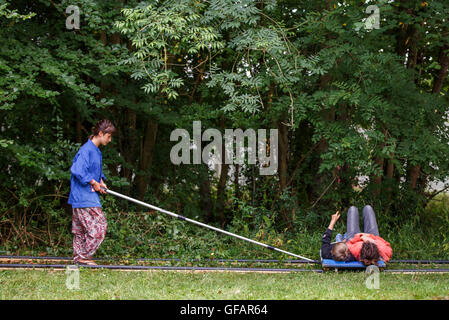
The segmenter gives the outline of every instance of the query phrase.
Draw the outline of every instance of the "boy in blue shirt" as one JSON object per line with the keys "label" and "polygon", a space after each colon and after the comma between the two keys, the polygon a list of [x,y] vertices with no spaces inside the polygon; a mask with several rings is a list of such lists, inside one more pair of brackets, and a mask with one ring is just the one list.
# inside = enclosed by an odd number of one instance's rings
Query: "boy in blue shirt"
{"label": "boy in blue shirt", "polygon": [[68,201],[72,206],[72,233],[74,234],[73,243],[74,256],[73,261],[80,264],[96,265],[91,259],[104,239],[107,228],[107,221],[102,209],[98,193],[104,194],[107,192],[100,188],[107,188],[102,168],[102,154],[99,148],[100,145],[106,145],[111,141],[115,128],[111,122],[107,119],[98,121],[96,125],[91,129],[93,133],[88,140],[78,151],[73,160],[71,168],[71,189]]}

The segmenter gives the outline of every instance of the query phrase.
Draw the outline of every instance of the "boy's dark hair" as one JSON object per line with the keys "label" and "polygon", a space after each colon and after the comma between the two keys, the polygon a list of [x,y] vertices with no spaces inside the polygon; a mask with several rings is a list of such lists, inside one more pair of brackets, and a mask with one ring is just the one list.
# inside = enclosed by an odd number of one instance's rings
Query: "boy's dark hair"
{"label": "boy's dark hair", "polygon": [[100,131],[104,132],[102,133],[104,134],[109,133],[112,135],[116,132],[116,128],[115,127],[110,120],[106,119],[105,119],[98,121],[94,127],[92,127],[92,133],[89,138],[91,139],[95,136],[99,134]]}
{"label": "boy's dark hair", "polygon": [[339,242],[334,245],[331,250],[331,253],[335,261],[345,261],[349,255],[350,253],[348,246],[344,243],[343,242]]}
{"label": "boy's dark hair", "polygon": [[371,242],[364,242],[361,249],[360,256],[360,260],[363,264],[367,266],[372,264],[377,265],[378,262],[380,258],[380,254],[378,248],[376,244]]}

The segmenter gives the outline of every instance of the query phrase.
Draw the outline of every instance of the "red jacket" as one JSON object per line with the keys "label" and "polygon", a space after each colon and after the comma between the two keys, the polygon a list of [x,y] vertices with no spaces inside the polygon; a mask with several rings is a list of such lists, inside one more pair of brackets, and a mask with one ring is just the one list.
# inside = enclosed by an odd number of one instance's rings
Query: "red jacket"
{"label": "red jacket", "polygon": [[[384,262],[388,262],[391,258],[392,254],[392,249],[389,242],[385,241],[382,237],[376,236],[372,234],[367,235],[374,240],[378,248],[380,255]],[[363,241],[361,238],[361,234],[356,234],[353,238],[347,241],[346,243],[352,255],[360,262],[360,254],[363,243]]]}

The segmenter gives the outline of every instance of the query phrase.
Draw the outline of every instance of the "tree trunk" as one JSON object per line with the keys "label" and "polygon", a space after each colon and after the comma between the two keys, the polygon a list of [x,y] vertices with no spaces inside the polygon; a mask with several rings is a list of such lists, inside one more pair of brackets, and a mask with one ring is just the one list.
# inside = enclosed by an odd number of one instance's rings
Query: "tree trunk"
{"label": "tree trunk", "polygon": [[235,196],[237,199],[240,198],[240,194],[239,177],[239,172],[240,168],[239,164],[235,164],[234,167],[235,171],[234,172],[234,178],[235,192]]}
{"label": "tree trunk", "polygon": [[417,184],[418,179],[420,170],[420,166],[418,165],[414,165],[416,166],[412,166],[410,172],[410,185],[412,190],[414,190]]}
{"label": "tree trunk", "polygon": [[[449,55],[444,51],[449,49],[449,45],[445,43],[440,49],[439,60],[440,68],[435,78],[432,90],[433,94],[439,94],[443,86],[448,74],[449,60]],[[421,165],[418,164],[411,167],[410,172],[409,181],[410,179],[410,186],[413,191],[416,187],[420,176]]]}
{"label": "tree trunk", "polygon": [[201,165],[204,169],[204,174],[202,174],[202,179],[200,182],[200,198],[199,205],[202,212],[204,216],[206,222],[211,222],[214,220],[213,203],[211,197],[211,189],[209,175],[209,169],[207,164],[202,163]]}
{"label": "tree trunk", "polygon": [[156,140],[157,133],[158,129],[158,124],[149,118],[146,123],[142,154],[141,159],[139,159],[139,166],[138,168],[139,172],[136,176],[136,184],[139,198],[143,199],[149,182],[150,175],[146,172],[151,166],[152,162],[153,150]]}
{"label": "tree trunk", "polygon": [[[225,197],[225,192],[228,172],[229,168],[229,164],[226,164],[224,160],[224,156],[226,152],[225,148],[226,146],[224,142],[222,145],[222,161],[219,181],[217,187],[217,197],[216,210],[215,210],[222,225],[225,223],[224,209]],[[224,130],[224,118],[221,121],[221,129]]]}
{"label": "tree trunk", "polygon": [[[124,148],[122,156],[124,158],[125,162],[131,165],[135,165],[135,161],[136,137],[136,115],[133,109],[126,109],[125,114],[125,120],[123,134],[123,148]],[[133,182],[132,178],[133,170],[124,166],[122,167],[123,177],[130,183],[129,187],[125,188],[125,193],[129,194],[132,188]]]}
{"label": "tree trunk", "polygon": [[[394,178],[394,164],[392,160],[394,157],[394,155],[391,155],[391,158],[388,160],[386,176],[388,180],[389,183],[392,183],[392,179]],[[388,203],[389,203],[392,197],[392,188],[390,185],[387,189],[387,191]]]}
{"label": "tree trunk", "polygon": [[[289,141],[288,136],[288,127],[279,120],[277,126],[279,133],[279,139],[278,143],[279,149],[278,153],[279,171],[279,191],[281,195],[287,186],[288,180]],[[283,222],[287,224],[291,224],[291,217],[288,211],[285,208],[280,211],[281,217]]]}
{"label": "tree trunk", "polygon": [[[322,193],[323,189],[322,187],[324,183],[326,177],[324,173],[320,174],[317,173],[314,178],[314,182],[312,188],[312,193],[313,197],[319,196]],[[322,110],[321,115],[324,122],[329,123],[335,121],[335,108],[331,107],[329,110],[325,109]],[[319,86],[320,90],[324,90],[332,80],[332,76],[329,74],[325,74],[320,78],[320,82]],[[319,156],[323,153],[328,149],[328,140],[323,136],[317,148],[317,155]],[[317,162],[317,172],[322,162],[320,157]]]}
{"label": "tree trunk", "polygon": [[279,173],[280,189],[281,193],[287,185],[288,177],[288,130],[287,126],[282,123],[282,121],[278,121],[279,139],[279,157],[278,155],[279,163]]}
{"label": "tree trunk", "polygon": [[221,169],[219,182],[217,188],[217,203],[216,210],[220,223],[223,224],[225,223],[224,209],[225,205],[225,192],[227,179],[227,175],[229,167],[229,165],[224,163],[221,164]]}
{"label": "tree trunk", "polygon": [[449,61],[449,57],[447,53],[443,52],[449,49],[449,45],[445,44],[440,50],[439,59],[440,68],[437,73],[435,79],[432,92],[436,94],[439,94],[442,89],[444,83],[447,78],[448,74]]}
{"label": "tree trunk", "polygon": [[[381,188],[384,169],[385,160],[382,156],[377,156],[374,160],[376,164],[378,164],[381,170],[381,171],[380,175],[373,177],[373,183],[375,184],[374,193],[376,197],[380,196],[381,192]],[[387,131],[384,127],[382,130],[384,136],[384,140],[378,149],[382,150],[384,149],[387,139]]]}

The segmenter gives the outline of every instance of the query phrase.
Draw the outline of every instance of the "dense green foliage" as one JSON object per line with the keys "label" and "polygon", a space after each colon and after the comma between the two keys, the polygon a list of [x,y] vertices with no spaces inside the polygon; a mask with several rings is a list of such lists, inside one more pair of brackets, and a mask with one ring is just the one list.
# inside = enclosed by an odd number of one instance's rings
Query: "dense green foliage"
{"label": "dense green foliage", "polygon": [[[71,162],[78,148],[87,141],[92,126],[101,118],[110,118],[119,131],[110,144],[102,149],[105,174],[109,188],[188,216],[276,245],[316,257],[321,234],[334,210],[370,204],[376,209],[382,234],[401,257],[448,257],[447,233],[449,221],[447,205],[427,206],[438,193],[430,188],[433,181],[447,181],[449,169],[449,138],[447,129],[449,46],[448,25],[449,5],[448,1],[331,1],[178,0],[174,1],[76,1],[80,11],[80,28],[69,30],[66,26],[68,1],[2,1],[0,8],[0,247],[10,251],[29,249],[69,254],[71,249],[69,192]],[[108,197],[102,201],[109,220],[109,234],[99,254],[112,255],[203,255],[213,248],[221,256],[258,254],[210,232],[182,226],[180,222],[150,215],[129,203]],[[175,165],[170,162],[170,133],[178,127],[192,131],[192,121],[201,120],[204,128],[279,129],[278,171],[276,175],[261,176],[254,165],[221,165],[217,172],[205,164]],[[370,28],[366,8],[371,4],[378,5],[380,18],[379,28]]]}

